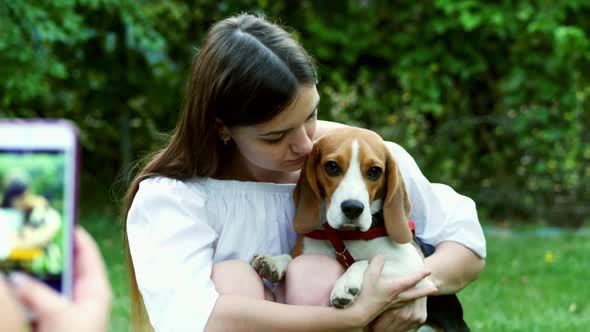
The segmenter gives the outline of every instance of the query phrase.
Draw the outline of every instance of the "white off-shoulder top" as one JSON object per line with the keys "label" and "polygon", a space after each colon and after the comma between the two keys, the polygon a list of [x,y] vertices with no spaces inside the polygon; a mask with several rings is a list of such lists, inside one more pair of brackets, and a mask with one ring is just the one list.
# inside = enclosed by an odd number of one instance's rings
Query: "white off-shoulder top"
{"label": "white off-shoulder top", "polygon": [[[262,253],[270,255],[289,253],[295,244],[296,236],[291,224],[294,214],[294,206],[291,195],[296,185],[222,180],[202,178],[183,181],[162,177],[154,177],[141,182],[127,218],[127,229],[130,249],[138,285],[151,322],[156,331],[203,331],[219,295],[210,277],[213,264],[224,260],[237,259],[249,262],[254,254]],[[475,204],[470,198],[459,194],[446,185],[430,183],[421,172],[412,157],[397,144],[387,142],[400,168],[412,206],[411,217],[416,222],[416,234],[424,242],[435,246],[442,241],[455,241],[469,248],[482,257],[486,256],[485,238],[478,220]]]}

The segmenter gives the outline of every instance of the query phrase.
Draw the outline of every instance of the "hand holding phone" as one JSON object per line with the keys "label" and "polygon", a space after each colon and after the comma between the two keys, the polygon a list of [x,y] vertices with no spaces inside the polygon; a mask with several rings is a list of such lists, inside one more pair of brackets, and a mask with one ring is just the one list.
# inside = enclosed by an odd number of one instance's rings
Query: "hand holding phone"
{"label": "hand holding phone", "polygon": [[78,169],[78,142],[77,131],[71,123],[63,121],[0,120],[0,270],[6,273],[18,271],[35,277],[66,297],[71,297],[72,281],[72,231],[76,221]]}
{"label": "hand holding phone", "polygon": [[[91,331],[101,332],[106,331],[112,294],[103,261],[95,242],[82,228],[75,229],[77,208],[78,156],[78,142],[77,131],[71,123],[63,121],[0,120],[0,271],[8,275],[14,293],[34,320],[32,331]],[[0,331],[13,330],[8,324],[10,320],[0,320]],[[11,315],[3,306],[0,310],[0,316]],[[6,300],[6,293],[0,292],[0,300]],[[20,318],[12,315],[12,323]],[[4,287],[4,280],[0,279],[0,286]]]}
{"label": "hand holding phone", "polygon": [[[75,332],[79,331],[92,332],[106,332],[109,318],[112,295],[103,260],[96,244],[87,232],[78,227],[74,234],[74,278],[72,299],[70,300],[59,294],[45,284],[36,279],[20,272],[11,274],[9,279],[13,287],[13,292],[28,311],[36,317],[32,332],[40,331],[53,332]],[[3,324],[0,320],[0,331],[3,331]]]}

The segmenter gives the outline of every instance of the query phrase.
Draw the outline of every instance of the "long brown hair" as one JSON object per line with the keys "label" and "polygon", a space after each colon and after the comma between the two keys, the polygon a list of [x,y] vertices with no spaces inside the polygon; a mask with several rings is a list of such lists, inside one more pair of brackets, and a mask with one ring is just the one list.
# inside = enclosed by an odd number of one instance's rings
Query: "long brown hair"
{"label": "long brown hair", "polygon": [[131,308],[131,320],[134,331],[151,329],[146,315],[138,288],[130,252],[126,224],[127,215],[142,180],[156,176],[163,176],[181,180],[197,177],[211,177],[219,173],[220,160],[228,158],[233,147],[222,144],[216,128],[216,118],[228,127],[258,124],[270,120],[288,106],[295,97],[300,85],[313,85],[318,81],[313,61],[304,49],[284,29],[260,16],[242,14],[219,21],[211,27],[202,46],[193,60],[185,105],[175,130],[166,146],[151,156],[145,165],[132,181],[126,194],[123,207],[124,231],[130,286]]}

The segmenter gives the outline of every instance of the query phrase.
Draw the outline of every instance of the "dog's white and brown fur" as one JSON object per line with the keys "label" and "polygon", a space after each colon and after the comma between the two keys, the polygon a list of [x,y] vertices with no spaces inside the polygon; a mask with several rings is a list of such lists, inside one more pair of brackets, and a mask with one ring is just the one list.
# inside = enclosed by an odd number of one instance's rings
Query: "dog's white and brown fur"
{"label": "dog's white and brown fur", "polygon": [[[343,128],[332,131],[316,142],[303,170],[294,192],[296,211],[294,219],[294,229],[300,234],[304,234],[320,228],[325,221],[334,229],[345,230],[357,228],[365,232],[371,227],[373,220],[372,215],[382,210],[388,236],[362,241],[343,241],[356,261],[346,271],[337,281],[332,291],[330,301],[335,307],[344,307],[353,303],[360,293],[364,275],[369,259],[376,255],[384,256],[385,262],[382,274],[388,276],[403,276],[424,269],[423,258],[420,250],[414,245],[408,222],[410,204],[402,177],[395,160],[380,136],[371,131],[357,128]],[[334,249],[329,241],[312,239],[307,237],[300,236],[291,255],[271,256],[256,256],[252,262],[253,267],[264,277],[274,282],[282,279],[292,258],[301,254],[320,254],[335,257]],[[417,287],[432,285],[431,280],[423,279]]]}

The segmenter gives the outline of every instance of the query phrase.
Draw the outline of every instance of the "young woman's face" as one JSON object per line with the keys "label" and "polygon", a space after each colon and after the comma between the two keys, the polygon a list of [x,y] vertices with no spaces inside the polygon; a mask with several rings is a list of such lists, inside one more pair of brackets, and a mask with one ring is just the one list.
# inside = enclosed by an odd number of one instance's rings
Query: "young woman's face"
{"label": "young woman's face", "polygon": [[265,172],[292,172],[301,169],[307,156],[311,151],[316,127],[317,113],[317,108],[319,101],[319,96],[315,85],[311,86],[301,86],[295,99],[286,109],[269,121],[261,124],[249,126],[238,126],[229,128],[230,134],[235,143],[240,158],[244,163],[249,172],[253,172],[261,175]]}

